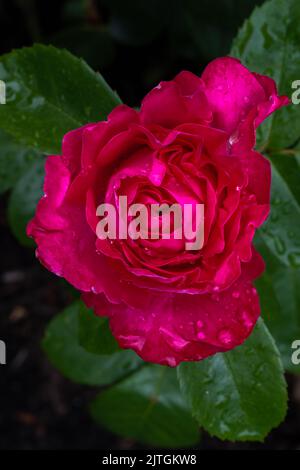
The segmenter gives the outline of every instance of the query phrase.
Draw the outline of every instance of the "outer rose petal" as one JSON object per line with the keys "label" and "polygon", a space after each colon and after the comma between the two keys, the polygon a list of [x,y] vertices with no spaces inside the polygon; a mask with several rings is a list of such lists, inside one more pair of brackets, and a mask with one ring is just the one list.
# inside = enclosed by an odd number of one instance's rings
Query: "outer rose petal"
{"label": "outer rose petal", "polygon": [[115,265],[106,257],[96,252],[96,235],[87,223],[84,207],[76,207],[66,204],[65,197],[70,181],[70,172],[65,166],[60,156],[49,156],[46,162],[46,170],[44,188],[44,196],[39,202],[34,219],[28,224],[27,231],[28,236],[33,237],[37,245],[36,255],[49,270],[59,276],[63,277],[75,287],[81,291],[104,292],[111,301],[128,301],[134,297],[134,292],[127,283],[120,282],[120,278],[125,280],[128,276],[121,264]]}
{"label": "outer rose petal", "polygon": [[157,124],[167,128],[172,128],[185,123],[206,123],[210,122],[212,118],[212,114],[207,102],[202,81],[199,77],[189,72],[182,72],[172,81],[166,82],[162,82],[149,93],[147,94],[142,103],[140,116],[143,124]]}
{"label": "outer rose petal", "polygon": [[[70,183],[70,173],[62,161],[61,156],[49,156],[46,162],[46,168],[44,188],[44,196],[39,202],[35,217],[29,224],[27,228],[27,234],[35,239],[38,247],[36,253],[43,264],[50,270],[56,274],[64,277],[76,287],[86,291],[95,277],[89,274],[91,270],[89,260],[93,261],[92,268],[95,264],[95,253],[90,253],[94,243],[95,236],[85,221],[85,213],[79,207],[69,207],[64,204],[65,197]],[[83,258],[86,263],[81,263]]]}
{"label": "outer rose petal", "polygon": [[96,296],[92,294],[83,294],[83,299],[89,307],[93,307],[98,315],[110,316],[110,325],[113,333],[122,348],[131,348],[146,361],[172,366],[176,366],[183,361],[192,361],[199,360],[216,353],[232,349],[242,343],[251,332],[260,313],[259,301],[257,291],[252,285],[251,278],[256,277],[264,268],[263,263],[259,255],[255,254],[250,263],[244,266],[244,273],[230,288],[220,293],[211,295],[171,294],[165,293],[159,294],[154,291],[147,291],[143,289],[137,289],[136,295],[144,298],[144,306],[140,309],[136,309],[124,304],[111,304],[107,302],[104,296]]}
{"label": "outer rose petal", "polygon": [[252,151],[246,154],[245,158],[241,159],[241,164],[244,171],[248,178],[248,185],[247,187],[250,193],[255,195],[258,203],[261,204],[270,206],[271,173],[271,168],[270,161],[258,152]]}
{"label": "outer rose petal", "polygon": [[[202,79],[206,87],[206,96],[213,113],[213,120],[212,125],[216,127],[224,130],[231,134],[237,131],[238,126],[243,120],[247,120],[247,116],[251,113],[252,126],[256,127],[267,117],[278,108],[289,103],[288,98],[284,96],[280,98],[277,94],[276,86],[273,80],[265,76],[253,73],[246,68],[236,59],[229,57],[224,57],[213,61],[207,66],[202,75]],[[247,126],[250,132],[251,122],[248,121]]]}
{"label": "outer rose petal", "polygon": [[98,123],[91,123],[74,130],[70,131],[64,136],[62,144],[62,159],[65,165],[70,171],[72,176],[78,175],[81,170],[88,170],[97,158],[100,150],[109,142],[111,138],[128,129],[133,123],[138,124],[139,121],[137,112],[126,105],[118,105],[108,116],[107,121],[103,121]]}

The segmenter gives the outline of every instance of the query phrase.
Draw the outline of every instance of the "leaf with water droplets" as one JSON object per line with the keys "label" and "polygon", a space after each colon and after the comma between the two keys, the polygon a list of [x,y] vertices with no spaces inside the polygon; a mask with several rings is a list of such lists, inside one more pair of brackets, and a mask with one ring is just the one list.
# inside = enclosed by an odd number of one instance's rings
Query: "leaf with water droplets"
{"label": "leaf with water droplets", "polygon": [[28,169],[34,161],[40,159],[40,155],[35,150],[26,148],[14,142],[12,138],[0,129],[0,193],[4,192],[14,187],[17,182],[20,178]]}
{"label": "leaf with water droplets", "polygon": [[246,441],[251,440],[261,440],[275,427],[282,421],[286,413],[287,401],[286,385],[279,353],[271,336],[260,318],[253,332],[244,344],[227,353],[220,353],[199,362],[183,363],[178,368],[178,375],[182,390],[190,405],[193,414],[202,426],[211,434],[223,439]]}
{"label": "leaf with water droplets", "polygon": [[8,206],[8,222],[13,233],[20,243],[27,246],[34,246],[34,242],[26,234],[26,228],[29,220],[33,218],[38,201],[42,195],[42,189],[44,177],[44,158],[40,158],[39,160],[33,161],[27,170],[21,176],[10,195]]}
{"label": "leaf with water droplets", "polygon": [[142,364],[142,360],[132,351],[118,351],[109,355],[102,355],[93,354],[85,350],[79,343],[79,316],[80,302],[75,302],[54,318],[48,326],[43,341],[43,347],[51,363],[65,376],[75,382],[90,385],[105,385],[110,384],[132,372]]}
{"label": "leaf with water droplets", "polygon": [[279,153],[271,156],[272,170],[271,207],[271,212],[268,219],[259,232],[261,236],[271,252],[278,260],[284,266],[300,267],[300,187],[299,183],[300,179],[300,166],[295,156]]}
{"label": "leaf with water droplets", "polygon": [[77,58],[65,50],[59,50],[52,46],[34,45],[33,47],[16,50],[0,58],[0,79],[6,83],[6,104],[0,107],[0,127],[23,143],[47,153],[60,153],[62,139],[65,133],[72,129],[77,128],[89,122],[100,121],[106,118],[108,113],[120,103],[120,99],[110,88],[99,73],[94,72],[83,60]]}
{"label": "leaf with water droplets", "polygon": [[132,438],[150,445],[171,448],[191,446],[199,441],[199,433],[196,421],[192,418],[185,402],[181,395],[175,370],[164,366],[147,365],[117,385],[102,393],[92,402],[91,409],[92,415],[101,425],[122,436]]}
{"label": "leaf with water droplets", "polygon": [[296,373],[300,373],[300,364],[293,364],[292,359],[292,350],[291,346],[294,340],[300,338],[300,268],[292,266],[283,266],[272,254],[261,237],[256,236],[256,245],[260,252],[263,256],[266,263],[266,270],[262,276],[256,281],[256,286],[260,295],[260,300],[262,312],[264,320],[275,340],[281,355],[284,367],[288,371]]}
{"label": "leaf with water droplets", "polygon": [[101,355],[106,354],[111,354],[120,349],[117,342],[113,336],[110,330],[107,318],[96,316],[94,312],[86,307],[83,303],[80,304],[79,323],[79,343],[85,350],[92,353]]}

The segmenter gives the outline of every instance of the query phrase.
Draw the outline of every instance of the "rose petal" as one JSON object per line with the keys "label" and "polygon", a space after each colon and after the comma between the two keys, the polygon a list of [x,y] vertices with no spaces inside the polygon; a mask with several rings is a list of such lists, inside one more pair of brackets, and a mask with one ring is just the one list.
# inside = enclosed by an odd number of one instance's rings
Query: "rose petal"
{"label": "rose petal", "polygon": [[183,361],[196,361],[216,353],[232,349],[243,342],[251,332],[260,313],[258,294],[252,284],[250,277],[259,274],[263,268],[260,257],[255,253],[250,265],[245,265],[243,275],[226,291],[210,295],[162,294],[147,291],[143,289],[137,289],[136,295],[143,298],[143,308],[135,309],[123,304],[114,305],[107,302],[104,296],[97,296],[90,294],[84,294],[83,299],[89,307],[94,308],[98,315],[109,316],[111,329],[122,348],[131,348],[146,361],[172,366],[176,366]]}
{"label": "rose petal", "polygon": [[206,123],[211,121],[211,112],[207,104],[207,100],[203,90],[203,83],[198,77],[188,72],[182,72],[172,81],[166,82],[162,82],[149,93],[144,99],[142,103],[140,115],[142,124],[149,124],[154,123],[170,129],[175,127],[183,123]]}
{"label": "rose petal", "polygon": [[201,76],[206,88],[206,95],[209,105],[213,112],[213,118],[212,125],[218,128],[226,131],[231,135],[231,139],[235,144],[239,143],[240,149],[247,145],[244,140],[248,141],[249,148],[253,147],[254,141],[254,127],[256,127],[273,112],[280,107],[289,103],[288,97],[278,97],[276,86],[273,80],[267,77],[253,73],[246,68],[236,59],[229,57],[224,57],[212,61],[206,68]]}

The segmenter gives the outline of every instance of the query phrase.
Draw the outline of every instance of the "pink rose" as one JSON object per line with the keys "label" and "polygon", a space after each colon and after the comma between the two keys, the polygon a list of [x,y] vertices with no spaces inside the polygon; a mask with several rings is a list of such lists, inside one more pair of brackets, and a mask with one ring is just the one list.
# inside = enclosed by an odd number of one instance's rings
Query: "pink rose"
{"label": "pink rose", "polygon": [[[260,255],[254,251],[252,242],[255,231],[267,218],[270,206],[270,163],[253,149],[255,142],[255,129],[271,112],[288,103],[287,97],[278,97],[274,80],[249,71],[235,59],[226,57],[210,62],[201,78],[184,71],[169,82],[162,82],[146,96],[139,112],[122,105],[114,109],[105,122],[90,124],[70,132],[64,136],[61,156],[51,156],[47,158],[44,196],[39,202],[35,217],[28,226],[28,233],[37,243],[37,256],[48,269],[67,280],[82,292],[83,300],[100,315],[109,316],[111,328],[121,347],[133,349],[146,361],[175,366],[182,361],[196,361],[218,352],[229,350],[242,343],[251,332],[260,313],[258,296],[252,282],[264,269]],[[187,251],[183,240],[131,240],[100,240],[95,233],[99,219],[96,215],[97,206],[104,202],[114,203],[119,195],[126,195],[129,203],[142,203],[147,206],[153,203],[203,203],[205,208],[204,245],[201,250]]]}

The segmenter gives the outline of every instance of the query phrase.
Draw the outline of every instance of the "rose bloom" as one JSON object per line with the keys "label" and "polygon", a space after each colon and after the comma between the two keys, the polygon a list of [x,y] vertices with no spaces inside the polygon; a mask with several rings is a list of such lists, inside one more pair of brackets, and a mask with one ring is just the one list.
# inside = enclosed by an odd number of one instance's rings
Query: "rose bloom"
{"label": "rose bloom", "polygon": [[[62,277],[82,292],[83,301],[99,315],[109,317],[111,330],[122,348],[131,348],[146,361],[173,366],[183,361],[196,361],[218,352],[230,350],[243,342],[251,332],[260,314],[259,298],[252,281],[264,270],[263,260],[253,247],[254,232],[267,218],[270,207],[270,163],[254,149],[256,128],[271,112],[288,103],[287,97],[278,97],[274,80],[249,71],[237,60],[226,56],[208,64],[201,77],[183,71],[171,82],[162,82],[144,98],[139,112],[121,104],[115,108],[104,122],[90,124],[65,134],[62,145],[62,156],[48,156],[43,196],[38,205],[35,217],[28,226],[28,234],[36,241],[38,258],[49,270]],[[128,197],[128,204],[141,203],[149,207],[153,203],[204,204],[204,245],[200,250],[186,251],[184,239],[100,240],[95,233],[99,219],[96,215],[97,207],[104,202],[114,204],[120,195]]]}

